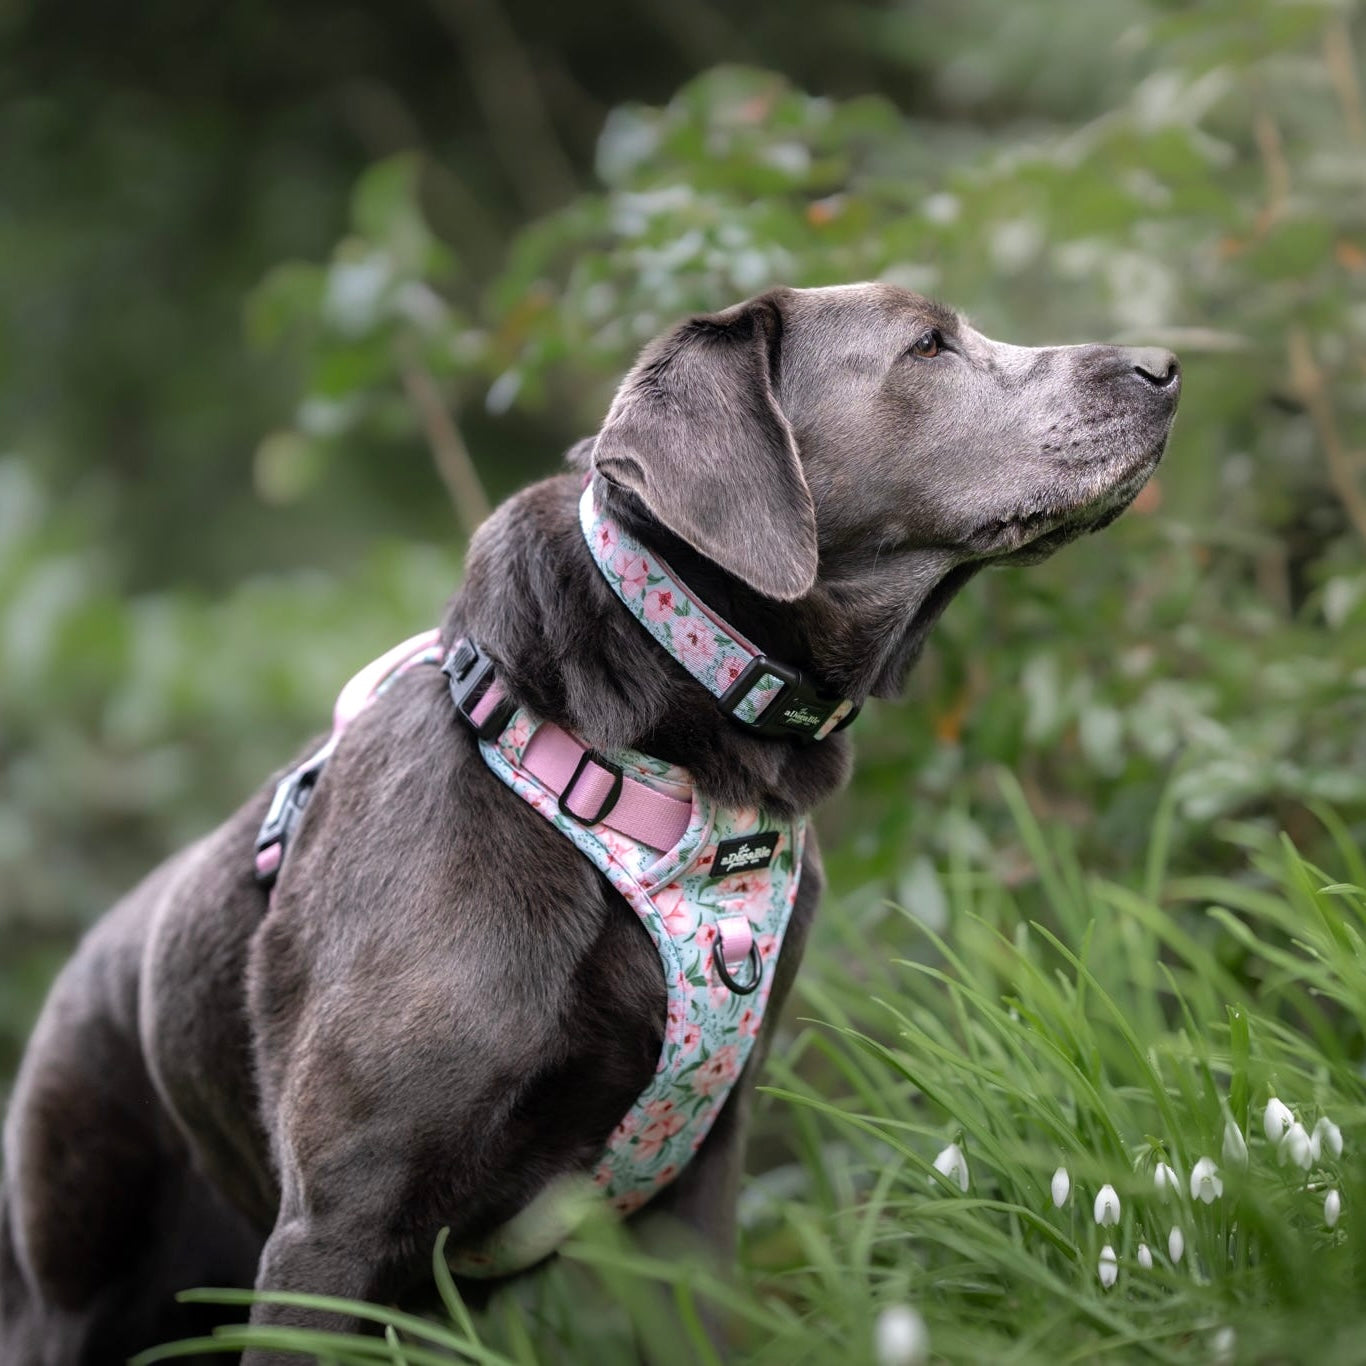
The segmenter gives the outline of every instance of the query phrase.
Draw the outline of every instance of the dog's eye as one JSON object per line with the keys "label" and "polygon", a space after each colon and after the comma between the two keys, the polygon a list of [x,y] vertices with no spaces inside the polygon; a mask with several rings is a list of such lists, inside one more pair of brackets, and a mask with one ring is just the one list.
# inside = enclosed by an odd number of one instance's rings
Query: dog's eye
{"label": "dog's eye", "polygon": [[909,349],[909,353],[919,358],[932,358],[939,354],[943,343],[942,333],[937,329],[932,328],[923,333],[912,345]]}

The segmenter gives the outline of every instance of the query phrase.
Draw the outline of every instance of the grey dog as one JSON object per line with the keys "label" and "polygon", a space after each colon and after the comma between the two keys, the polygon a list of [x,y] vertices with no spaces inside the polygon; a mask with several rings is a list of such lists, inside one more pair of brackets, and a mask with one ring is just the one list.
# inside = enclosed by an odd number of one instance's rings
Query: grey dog
{"label": "grey dog", "polygon": [[[92,928],[53,987],[21,1068],[8,1115],[0,1228],[0,1358],[6,1366],[98,1364],[204,1325],[172,1300],[183,1286],[228,1284],[400,1301],[424,1285],[438,1229],[465,1245],[499,1227],[561,1173],[587,1170],[652,1074],[663,1037],[666,994],[655,947],[626,903],[588,861],[486,768],[434,668],[403,676],[347,733],[316,790],[272,902],[253,879],[253,842],[274,786],[269,783],[220,828],[164,863]],[[950,310],[891,285],[776,291],[678,326],[648,346],[624,382],[597,437],[570,452],[574,470],[525,489],[490,516],[470,545],[466,581],[446,609],[441,638],[477,637],[518,702],[606,753],[625,745],[682,765],[716,802],[804,813],[843,783],[851,761],[846,734],[811,745],[746,733],[629,617],[594,566],[576,520],[579,489],[591,470],[601,508],[668,560],[700,597],[769,654],[798,665],[834,697],[895,696],[947,600],[983,565],[1033,561],[1120,514],[1161,460],[1180,392],[1179,364],[1168,351],[1091,345],[1028,349],[988,340]],[[823,879],[812,840],[761,1040],[721,1117],[682,1176],[653,1202],[724,1252],[730,1245],[750,1089],[800,957]],[[337,1316],[258,1304],[252,1322],[354,1328]],[[253,1350],[251,1366],[286,1358]]]}

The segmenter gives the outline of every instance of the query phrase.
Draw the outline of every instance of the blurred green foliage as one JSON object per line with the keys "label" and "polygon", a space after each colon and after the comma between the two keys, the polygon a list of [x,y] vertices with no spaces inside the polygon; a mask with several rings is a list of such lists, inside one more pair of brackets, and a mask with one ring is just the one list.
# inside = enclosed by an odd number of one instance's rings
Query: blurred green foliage
{"label": "blurred green foliage", "polygon": [[[633,80],[619,50],[575,53],[568,85],[543,61],[539,7],[487,4],[397,11],[374,80],[390,92],[412,73],[411,123],[369,113],[365,153],[400,151],[357,175],[368,156],[337,148],[317,71],[295,103],[265,99],[258,119],[231,115],[224,91],[130,90],[121,68],[81,64],[31,15],[2,39],[31,62],[3,75],[6,186],[0,205],[0,824],[0,1070],[9,1065],[46,979],[73,936],[158,857],[224,814],[323,723],[336,688],[359,663],[432,620],[457,579],[462,449],[493,499],[554,466],[560,449],[594,427],[636,346],[685,311],[721,306],[767,286],[885,277],[946,298],[992,335],[1026,343],[1104,338],[1170,343],[1186,363],[1186,391],[1167,465],[1130,516],[1041,568],[984,577],[949,610],[902,706],[874,705],[858,724],[861,765],[853,790],[824,814],[836,890],[855,911],[894,895],[933,925],[949,914],[940,871],[951,859],[1011,885],[1034,876],[989,768],[1008,765],[1052,835],[1106,874],[1141,866],[1163,791],[1171,792],[1170,858],[1178,870],[1236,867],[1211,832],[1223,817],[1313,840],[1310,803],[1331,802],[1359,837],[1366,808],[1366,157],[1360,4],[1249,0],[892,4],[759,8],[743,42],[718,11],[698,7],[695,54],[653,48]],[[545,118],[515,127],[470,74],[477,58],[528,82]],[[457,112],[441,123],[442,70],[426,51],[440,31],[463,64]],[[663,24],[660,5],[622,3],[586,23]],[[363,38],[313,55],[343,89]],[[221,57],[279,43],[248,17]],[[242,309],[243,333],[196,330],[193,318]],[[484,15],[479,32],[447,23],[454,10]],[[734,55],[798,76],[715,62]]]}

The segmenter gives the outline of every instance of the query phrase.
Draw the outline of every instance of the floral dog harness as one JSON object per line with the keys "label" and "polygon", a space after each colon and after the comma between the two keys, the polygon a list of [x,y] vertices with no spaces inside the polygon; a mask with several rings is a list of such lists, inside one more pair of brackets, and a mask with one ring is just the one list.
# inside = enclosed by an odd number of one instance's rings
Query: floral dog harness
{"label": "floral dog harness", "polygon": [[[457,712],[476,732],[481,756],[493,772],[596,865],[637,914],[657,948],[668,993],[664,1042],[654,1077],[613,1132],[591,1175],[592,1185],[622,1214],[636,1210],[676,1177],[703,1142],[749,1057],[762,1022],[776,963],[798,889],[805,833],[804,818],[775,818],[756,808],[721,809],[694,788],[685,770],[631,750],[603,757],[554,724],[538,720],[505,696],[493,662],[472,640],[458,640],[443,658],[437,632],[407,640],[361,672],[341,693],[329,742],[280,784],[257,840],[257,878],[271,886],[316,780],[347,724],[397,677],[414,665],[441,662]],[[716,696],[722,709],[755,732],[819,740],[854,716],[851,702],[821,697],[794,668],[765,657],[700,604],[658,558],[595,513],[590,487],[580,505],[585,539],[608,583],[651,635]],[[478,1248],[452,1255],[452,1268],[466,1275],[500,1275],[523,1268],[548,1255],[572,1230],[578,1214],[554,1187],[544,1191]]]}

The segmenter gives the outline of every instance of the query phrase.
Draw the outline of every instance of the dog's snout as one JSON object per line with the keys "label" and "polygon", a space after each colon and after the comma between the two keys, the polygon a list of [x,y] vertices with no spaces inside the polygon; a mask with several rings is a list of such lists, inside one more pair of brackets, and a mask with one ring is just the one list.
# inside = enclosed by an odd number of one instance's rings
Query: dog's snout
{"label": "dog's snout", "polygon": [[1180,364],[1174,353],[1162,348],[1130,348],[1127,353],[1133,370],[1141,379],[1159,389],[1164,389],[1174,385],[1180,376]]}

